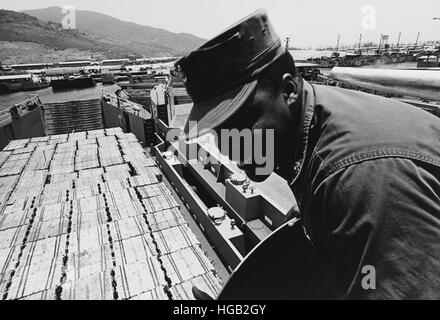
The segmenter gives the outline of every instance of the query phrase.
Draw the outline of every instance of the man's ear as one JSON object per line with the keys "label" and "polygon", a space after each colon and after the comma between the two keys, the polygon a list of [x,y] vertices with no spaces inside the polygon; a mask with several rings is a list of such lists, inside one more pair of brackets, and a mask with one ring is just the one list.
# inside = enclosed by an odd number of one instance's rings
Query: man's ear
{"label": "man's ear", "polygon": [[288,106],[290,106],[296,102],[299,96],[299,88],[298,84],[296,80],[290,73],[287,73],[283,75],[282,80],[282,87],[281,85],[283,96]]}

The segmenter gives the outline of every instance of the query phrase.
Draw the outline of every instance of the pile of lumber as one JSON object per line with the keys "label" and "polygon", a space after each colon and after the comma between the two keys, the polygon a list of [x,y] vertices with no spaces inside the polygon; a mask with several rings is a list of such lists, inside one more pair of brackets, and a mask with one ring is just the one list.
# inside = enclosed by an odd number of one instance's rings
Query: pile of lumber
{"label": "pile of lumber", "polygon": [[11,142],[0,154],[0,297],[4,299],[192,299],[192,284],[214,296],[218,294],[221,284],[210,261],[200,247],[200,243],[188,226],[172,193],[162,181],[160,171],[151,158],[145,152],[132,134],[126,134],[117,128],[113,128],[36,138]]}

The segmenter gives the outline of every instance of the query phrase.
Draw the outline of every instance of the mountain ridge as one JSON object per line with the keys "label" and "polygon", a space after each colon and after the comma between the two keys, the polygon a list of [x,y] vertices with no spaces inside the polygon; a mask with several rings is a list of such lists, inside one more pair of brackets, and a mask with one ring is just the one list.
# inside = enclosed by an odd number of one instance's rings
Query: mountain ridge
{"label": "mountain ridge", "polygon": [[5,63],[45,62],[60,59],[77,59],[94,57],[101,58],[118,58],[130,56],[149,57],[180,56],[201,45],[205,40],[186,33],[173,33],[163,29],[140,25],[132,22],[128,22],[103,14],[90,11],[76,11],[77,29],[64,29],[61,24],[62,14],[60,7],[52,7],[44,9],[32,10],[33,15],[23,12],[0,9],[0,59]]}
{"label": "mountain ridge", "polygon": [[[147,52],[153,52],[167,56],[172,55],[182,55],[200,46],[205,40],[187,33],[175,33],[163,29],[121,20],[111,16],[98,12],[83,10],[76,10],[76,28],[89,34],[99,36],[101,41],[108,43],[116,43],[122,46],[129,47],[134,51],[140,54],[149,54]],[[61,22],[63,17],[62,8],[56,6],[46,8],[21,11],[46,22],[52,21],[55,22]]]}

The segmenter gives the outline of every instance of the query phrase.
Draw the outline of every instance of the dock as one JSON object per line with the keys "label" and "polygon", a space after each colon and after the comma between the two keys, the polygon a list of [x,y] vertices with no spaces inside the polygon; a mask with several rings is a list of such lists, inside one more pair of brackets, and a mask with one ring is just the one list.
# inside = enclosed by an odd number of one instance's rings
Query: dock
{"label": "dock", "polygon": [[124,132],[119,128],[109,128],[17,140],[12,140],[0,153],[0,298],[5,299],[59,299],[63,300],[116,299],[138,299],[157,300],[194,299],[191,290],[193,285],[213,296],[217,296],[222,285],[212,262],[201,248],[199,240],[188,226],[178,201],[168,187],[154,159],[144,150],[134,134]]}

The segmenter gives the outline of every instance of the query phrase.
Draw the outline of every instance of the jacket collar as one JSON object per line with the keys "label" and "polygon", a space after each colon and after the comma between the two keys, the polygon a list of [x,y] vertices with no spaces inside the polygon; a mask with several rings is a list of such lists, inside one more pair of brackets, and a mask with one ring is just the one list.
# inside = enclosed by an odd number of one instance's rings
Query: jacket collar
{"label": "jacket collar", "polygon": [[315,96],[313,88],[307,81],[303,80],[302,97],[303,102],[302,107],[302,121],[297,134],[297,138],[296,138],[299,142],[297,146],[295,163],[293,171],[293,177],[289,183],[291,187],[296,183],[303,169],[305,160],[307,153],[308,144],[309,140],[309,134],[312,120],[314,112]]}

